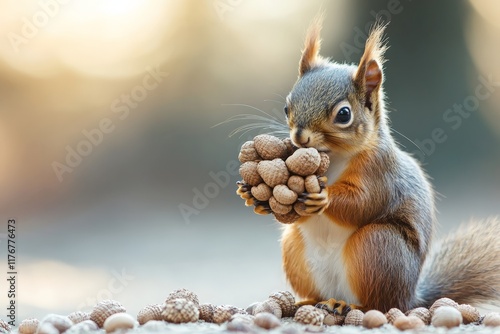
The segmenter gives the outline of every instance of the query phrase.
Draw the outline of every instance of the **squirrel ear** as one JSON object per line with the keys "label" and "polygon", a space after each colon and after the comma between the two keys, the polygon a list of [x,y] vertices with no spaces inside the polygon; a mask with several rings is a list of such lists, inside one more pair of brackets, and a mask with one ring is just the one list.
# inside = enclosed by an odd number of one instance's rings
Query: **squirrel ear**
{"label": "squirrel ear", "polygon": [[303,50],[299,65],[299,77],[303,76],[307,72],[317,65],[322,59],[319,55],[320,48],[321,44],[320,32],[321,32],[323,17],[321,16],[317,16],[312,23],[309,28],[306,37],[304,50]]}
{"label": "squirrel ear", "polygon": [[373,98],[372,94],[378,92],[382,82],[382,66],[385,60],[384,60],[383,55],[387,48],[383,40],[383,35],[386,25],[375,25],[372,29],[366,42],[364,54],[362,56],[357,71],[355,72],[354,79],[360,88],[361,87],[365,95],[365,106],[372,110]]}

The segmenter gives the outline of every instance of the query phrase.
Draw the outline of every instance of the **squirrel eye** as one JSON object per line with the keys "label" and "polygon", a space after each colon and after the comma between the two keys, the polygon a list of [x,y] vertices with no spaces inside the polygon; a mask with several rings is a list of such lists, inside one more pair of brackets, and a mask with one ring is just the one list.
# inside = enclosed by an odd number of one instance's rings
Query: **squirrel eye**
{"label": "squirrel eye", "polygon": [[287,118],[289,113],[288,111],[288,107],[286,105],[284,108],[284,112],[286,116]]}
{"label": "squirrel eye", "polygon": [[345,106],[344,105],[338,112],[335,118],[335,121],[333,122],[340,124],[345,125],[349,123],[351,119],[351,111],[349,107]]}

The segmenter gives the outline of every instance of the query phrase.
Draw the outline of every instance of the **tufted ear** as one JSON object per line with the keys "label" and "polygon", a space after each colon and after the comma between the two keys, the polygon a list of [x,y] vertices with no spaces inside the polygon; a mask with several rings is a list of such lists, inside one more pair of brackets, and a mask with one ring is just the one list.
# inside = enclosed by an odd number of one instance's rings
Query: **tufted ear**
{"label": "tufted ear", "polygon": [[303,50],[299,65],[299,77],[302,77],[305,73],[309,71],[323,61],[323,58],[319,54],[321,43],[320,32],[321,32],[323,17],[321,16],[317,16],[312,23],[309,28],[307,34],[305,42],[305,46]]}
{"label": "tufted ear", "polygon": [[384,61],[383,55],[387,48],[383,40],[383,35],[386,25],[377,24],[373,27],[365,44],[365,50],[354,76],[354,80],[364,93],[365,95],[365,106],[372,110],[373,104],[377,102],[378,98],[377,94],[381,86],[383,78],[383,68],[382,68]]}

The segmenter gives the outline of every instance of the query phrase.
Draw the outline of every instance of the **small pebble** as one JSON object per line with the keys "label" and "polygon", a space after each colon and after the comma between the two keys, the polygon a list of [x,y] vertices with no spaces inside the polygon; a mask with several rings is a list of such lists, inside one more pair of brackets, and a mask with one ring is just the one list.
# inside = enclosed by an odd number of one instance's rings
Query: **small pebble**
{"label": "small pebble", "polygon": [[135,322],[135,318],[130,315],[126,313],[117,313],[108,317],[104,322],[103,327],[107,333],[110,333],[120,329],[129,329],[134,328]]}

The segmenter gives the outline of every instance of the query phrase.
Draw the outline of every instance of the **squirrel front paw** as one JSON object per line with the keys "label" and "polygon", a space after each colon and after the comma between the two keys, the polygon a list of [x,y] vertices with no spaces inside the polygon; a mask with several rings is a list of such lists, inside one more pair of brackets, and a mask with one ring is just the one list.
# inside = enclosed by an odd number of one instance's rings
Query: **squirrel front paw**
{"label": "squirrel front paw", "polygon": [[314,193],[304,192],[298,199],[298,201],[302,202],[304,206],[302,209],[306,213],[311,215],[316,214],[322,214],[327,207],[329,203],[328,196],[328,192],[326,186],[327,178],[324,176],[318,178],[318,180],[321,191],[318,193]]}
{"label": "squirrel front paw", "polygon": [[251,190],[252,186],[242,181],[238,181],[237,184],[238,188],[236,192],[241,198],[245,200],[245,206],[254,206],[254,212],[258,214],[264,215],[272,213],[271,209],[268,202],[263,202],[258,200],[252,195]]}

